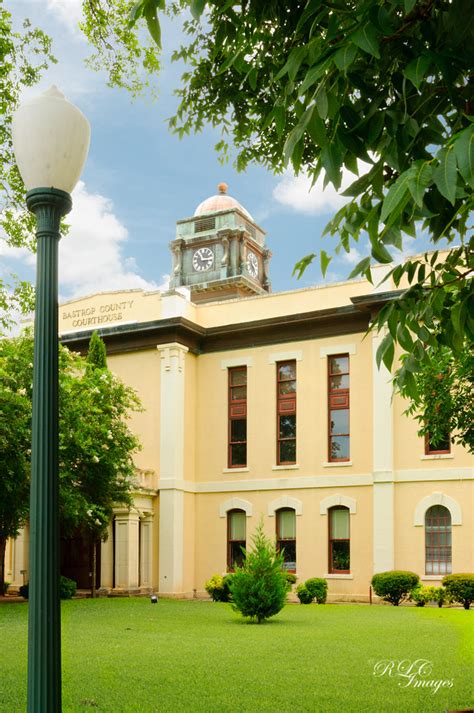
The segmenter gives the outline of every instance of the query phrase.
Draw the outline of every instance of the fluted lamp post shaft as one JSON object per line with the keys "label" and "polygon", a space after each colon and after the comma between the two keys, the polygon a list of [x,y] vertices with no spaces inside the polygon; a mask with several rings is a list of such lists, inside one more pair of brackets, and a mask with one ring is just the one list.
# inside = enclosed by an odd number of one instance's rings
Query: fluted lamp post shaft
{"label": "fluted lamp post shaft", "polygon": [[61,217],[71,210],[72,203],[70,194],[80,176],[88,151],[90,136],[90,128],[86,118],[53,86],[37,98],[20,105],[14,115],[12,128],[15,157],[27,190],[26,201],[28,208],[36,217],[37,255],[33,392],[32,443],[30,510],[29,615],[28,624],[28,713],[61,713],[61,654],[59,577],[60,573],[58,437],[58,250]]}

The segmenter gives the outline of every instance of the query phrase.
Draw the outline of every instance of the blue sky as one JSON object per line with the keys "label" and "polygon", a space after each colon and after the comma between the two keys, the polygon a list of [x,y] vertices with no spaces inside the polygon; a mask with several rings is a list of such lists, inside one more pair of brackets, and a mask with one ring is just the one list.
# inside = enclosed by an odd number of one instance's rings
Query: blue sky
{"label": "blue sky", "polygon": [[[320,183],[310,192],[306,177],[276,176],[259,166],[252,167],[245,173],[237,173],[230,163],[222,166],[213,147],[219,139],[218,132],[208,128],[203,133],[179,139],[167,130],[165,119],[173,114],[177,102],[172,90],[178,86],[182,68],[169,62],[171,51],[179,45],[180,27],[165,19],[163,23],[163,71],[158,80],[159,98],[154,102],[140,98],[133,101],[125,90],[112,90],[106,86],[106,77],[87,68],[83,60],[90,53],[87,44],[77,28],[82,0],[4,0],[17,25],[26,17],[53,37],[53,52],[59,61],[45,75],[36,92],[56,83],[67,97],[80,107],[91,123],[92,135],[90,153],[81,181],[73,195],[74,209],[69,218],[71,233],[60,242],[60,297],[66,299],[101,290],[126,288],[163,289],[171,267],[171,257],[168,244],[174,238],[176,221],[191,216],[199,202],[216,192],[216,185],[223,180],[229,185],[229,194],[239,200],[267,233],[267,245],[272,250],[271,274],[273,291],[294,289],[322,282],[316,263],[299,281],[291,275],[294,263],[309,252],[317,252],[321,247],[331,252],[331,238],[320,239],[324,226],[343,199],[329,186],[323,193]],[[33,279],[34,259],[22,250],[9,250],[3,258],[10,268]],[[339,257],[331,264],[328,275],[329,280],[344,280],[361,256],[355,249],[350,254]],[[349,174],[344,182],[347,186],[354,178]]]}

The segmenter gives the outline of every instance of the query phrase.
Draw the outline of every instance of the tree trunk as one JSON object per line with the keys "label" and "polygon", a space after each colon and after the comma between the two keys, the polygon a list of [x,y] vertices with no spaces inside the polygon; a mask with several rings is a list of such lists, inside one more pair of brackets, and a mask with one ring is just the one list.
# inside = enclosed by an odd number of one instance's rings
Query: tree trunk
{"label": "tree trunk", "polygon": [[92,568],[91,591],[91,598],[96,598],[96,578],[97,556],[97,540],[94,539],[92,542]]}
{"label": "tree trunk", "polygon": [[0,537],[0,596],[4,596],[5,572],[5,561],[6,541],[6,537]]}

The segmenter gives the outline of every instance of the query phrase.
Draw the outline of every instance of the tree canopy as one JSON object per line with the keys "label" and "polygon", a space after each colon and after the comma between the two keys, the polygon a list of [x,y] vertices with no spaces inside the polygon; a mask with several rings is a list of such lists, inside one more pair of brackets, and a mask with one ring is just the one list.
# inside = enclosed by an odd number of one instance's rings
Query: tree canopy
{"label": "tree canopy", "polygon": [[[24,186],[14,160],[11,135],[11,120],[22,90],[37,83],[48,64],[55,61],[51,53],[51,39],[41,30],[32,27],[27,19],[23,25],[23,32],[13,32],[10,13],[5,10],[0,0],[0,253],[3,252],[2,244],[8,248],[27,247],[34,251],[35,247],[34,234],[35,218],[26,210]],[[8,276],[2,272],[0,276],[0,334],[12,325],[12,311],[27,312],[33,308],[33,291],[30,283],[19,279],[13,274]]]}
{"label": "tree canopy", "polygon": [[[340,190],[343,171],[354,173],[354,181],[344,193],[348,201],[330,220],[324,232],[335,239],[318,256],[323,276],[334,254],[368,241],[369,250],[349,276],[372,278],[371,263],[393,264],[388,276],[403,292],[372,317],[374,328],[389,328],[378,353],[388,368],[393,367],[396,344],[406,355],[396,373],[395,381],[404,394],[419,400],[419,380],[414,376],[428,369],[437,352],[447,347],[456,358],[473,342],[474,324],[472,215],[474,180],[474,123],[473,104],[474,28],[470,0],[370,0],[342,2],[331,0],[271,0],[265,3],[258,0],[183,0],[166,4],[164,0],[138,0],[126,16],[124,4],[115,0],[89,0],[84,5],[86,20],[82,28],[96,50],[96,59],[106,54],[104,47],[113,42],[116,63],[108,75],[112,85],[128,87],[130,72],[157,71],[149,61],[151,50],[136,43],[144,20],[157,44],[154,52],[158,58],[160,41],[159,22],[163,11],[184,18],[185,41],[172,57],[188,64],[176,93],[180,101],[175,115],[169,121],[170,129],[181,136],[210,124],[222,132],[216,148],[226,158],[233,149],[237,168],[243,171],[250,162],[260,163],[278,174],[289,167],[296,173],[304,170],[315,183],[320,174]],[[399,262],[404,237],[422,234],[435,252]],[[294,268],[300,276],[317,255],[304,256]],[[452,247],[447,259],[437,248]],[[92,27],[92,15],[100,24]]]}
{"label": "tree canopy", "polygon": [[[59,405],[60,409],[59,432],[60,517],[62,535],[73,536],[79,533],[93,542],[106,536],[114,504],[131,505],[135,478],[133,455],[140,447],[137,437],[130,431],[127,421],[131,412],[140,410],[141,406],[135,392],[124,384],[105,366],[93,363],[61,346],[59,352]],[[2,474],[0,481],[0,539],[15,536],[25,521],[28,512],[31,428],[31,412],[33,353],[33,340],[30,334],[10,340],[0,340],[0,373],[2,377],[0,391],[0,466]],[[11,507],[9,520],[3,510],[9,503]],[[13,416],[12,408],[18,409],[18,417]]]}

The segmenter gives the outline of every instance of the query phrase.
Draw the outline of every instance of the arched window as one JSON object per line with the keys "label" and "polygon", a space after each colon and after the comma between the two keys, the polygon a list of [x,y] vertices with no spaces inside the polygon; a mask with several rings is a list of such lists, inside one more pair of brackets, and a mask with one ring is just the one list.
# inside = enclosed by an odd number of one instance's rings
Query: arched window
{"label": "arched window", "polygon": [[350,574],[350,513],[349,508],[342,506],[336,506],[330,508],[328,512],[329,516],[328,524],[329,528],[329,548],[328,557],[329,561],[328,565],[329,573]]}
{"label": "arched window", "polygon": [[439,574],[443,575],[451,573],[452,569],[451,522],[451,515],[448,509],[441,505],[433,505],[426,511],[425,518],[425,573],[428,575],[434,575]]}
{"label": "arched window", "polygon": [[246,513],[240,509],[233,509],[228,512],[227,517],[227,566],[229,571],[233,571],[235,565],[241,566],[244,559],[244,555],[241,549],[246,547]]}
{"label": "arched window", "polygon": [[284,559],[284,568],[289,571],[296,572],[296,514],[294,509],[290,508],[282,508],[276,511],[276,532],[277,548],[279,552],[283,551]]}

